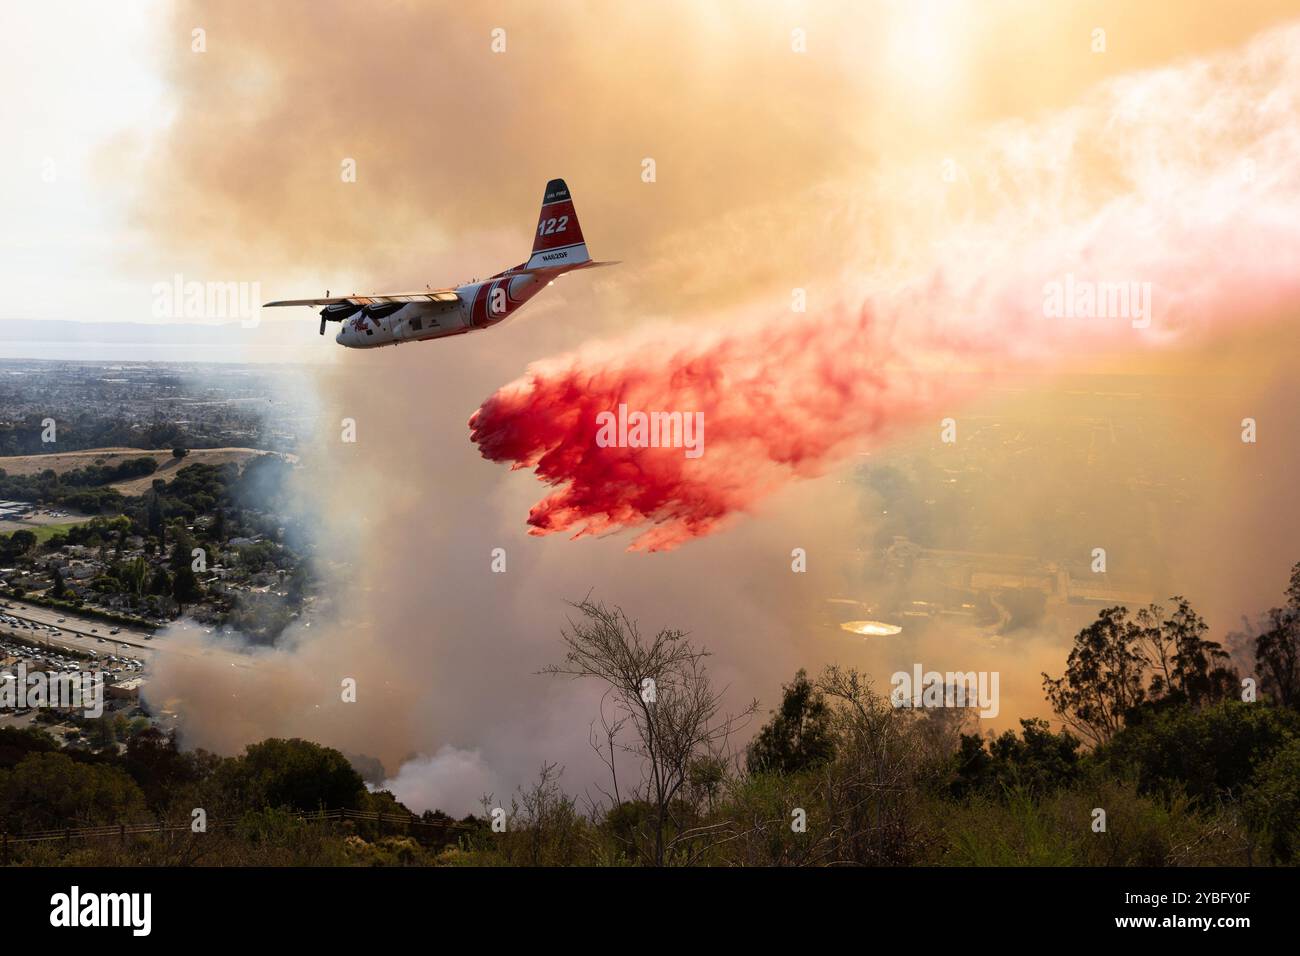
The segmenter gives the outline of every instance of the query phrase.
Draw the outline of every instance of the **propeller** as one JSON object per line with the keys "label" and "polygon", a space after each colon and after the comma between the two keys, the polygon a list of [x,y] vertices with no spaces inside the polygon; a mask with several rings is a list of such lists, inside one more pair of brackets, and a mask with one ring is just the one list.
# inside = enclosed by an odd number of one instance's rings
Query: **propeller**
{"label": "propeller", "polygon": [[[342,322],[361,310],[361,306],[347,301],[330,304],[324,307],[320,313],[321,320],[320,329],[320,334],[324,334],[326,322]],[[328,290],[325,298],[329,298]]]}

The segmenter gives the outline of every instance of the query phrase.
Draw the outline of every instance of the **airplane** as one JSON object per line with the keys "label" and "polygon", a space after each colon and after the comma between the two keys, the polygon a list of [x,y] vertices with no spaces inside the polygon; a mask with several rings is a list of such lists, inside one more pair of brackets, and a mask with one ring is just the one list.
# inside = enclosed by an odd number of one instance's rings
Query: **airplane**
{"label": "airplane", "polygon": [[487,329],[505,320],[550,283],[563,274],[580,269],[616,265],[615,261],[595,261],[589,256],[568,187],[563,179],[552,179],[546,186],[529,260],[481,281],[477,280],[459,286],[421,292],[330,297],[269,302],[264,307],[297,306],[323,306],[320,315],[320,335],[324,335],[327,321],[342,323],[335,342],[348,348],[369,348],[442,338]]}

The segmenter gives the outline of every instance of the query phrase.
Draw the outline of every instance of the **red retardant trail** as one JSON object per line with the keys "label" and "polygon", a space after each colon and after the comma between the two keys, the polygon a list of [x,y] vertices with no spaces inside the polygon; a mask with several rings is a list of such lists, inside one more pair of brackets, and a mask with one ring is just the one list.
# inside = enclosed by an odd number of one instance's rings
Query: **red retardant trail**
{"label": "red retardant trail", "polygon": [[[472,438],[487,459],[534,471],[553,490],[529,512],[530,533],[574,532],[574,537],[637,528],[633,550],[665,550],[711,532],[789,482],[822,474],[849,452],[880,441],[885,431],[922,425],[938,435],[941,417],[959,417],[957,379],[976,389],[1019,361],[1049,369],[1073,354],[1170,347],[1258,320],[1293,319],[1300,296],[1300,25],[1265,32],[1239,51],[1106,83],[1078,105],[1031,127],[1020,123],[997,127],[960,154],[959,175],[950,188],[936,188],[936,166],[879,178],[864,199],[875,214],[870,276],[910,275],[911,281],[877,280],[865,295],[842,290],[840,299],[864,304],[801,314],[758,311],[760,317],[702,333],[700,322],[591,346],[538,364],[491,396],[471,419]],[[630,411],[704,413],[703,454],[692,459],[679,448],[600,447],[597,416],[623,405]],[[1146,315],[1089,314],[1089,301],[1113,314],[1117,303],[1103,289],[1128,288],[1134,308],[1149,303]]]}
{"label": "red retardant trail", "polygon": [[[534,365],[524,378],[496,392],[471,419],[472,436],[486,458],[534,468],[540,480],[560,487],[531,510],[528,520],[535,535],[580,528],[579,536],[653,523],[633,544],[633,549],[662,550],[710,532],[731,513],[744,510],[786,481],[820,474],[845,443],[872,434],[886,424],[912,420],[935,399],[933,376],[889,365],[889,348],[879,343],[871,316],[866,310],[831,321],[786,321],[719,334],[701,342],[696,331],[671,348],[593,349],[566,359]],[[703,412],[703,454],[689,459],[682,448],[601,447],[597,442],[597,415],[624,404],[631,410]]]}

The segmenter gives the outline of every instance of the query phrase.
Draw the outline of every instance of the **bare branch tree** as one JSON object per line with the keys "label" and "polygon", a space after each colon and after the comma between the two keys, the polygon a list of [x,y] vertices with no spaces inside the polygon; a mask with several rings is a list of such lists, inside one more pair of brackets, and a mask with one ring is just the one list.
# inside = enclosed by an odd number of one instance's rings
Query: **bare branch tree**
{"label": "bare branch tree", "polygon": [[[564,663],[545,667],[543,673],[580,678],[594,677],[608,685],[601,709],[601,731],[598,735],[593,724],[592,741],[614,780],[614,808],[622,806],[615,765],[620,752],[640,760],[642,779],[630,796],[648,803],[652,809],[651,832],[643,835],[651,845],[645,856],[655,865],[663,865],[671,852],[688,841],[706,836],[709,831],[692,829],[673,817],[675,801],[680,802],[691,780],[692,767],[700,757],[723,761],[728,739],[758,708],[755,700],[739,714],[719,714],[725,689],[714,688],[703,662],[710,654],[693,646],[681,630],[664,629],[647,639],[619,607],[609,608],[588,598],[572,605],[580,614],[562,633],[567,650]],[[606,701],[613,707],[614,716],[605,714]]]}

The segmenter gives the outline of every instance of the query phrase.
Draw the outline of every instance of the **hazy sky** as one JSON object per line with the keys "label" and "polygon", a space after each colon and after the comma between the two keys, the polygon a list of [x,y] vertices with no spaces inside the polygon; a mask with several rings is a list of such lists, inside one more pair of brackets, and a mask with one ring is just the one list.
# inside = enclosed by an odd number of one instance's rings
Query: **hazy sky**
{"label": "hazy sky", "polygon": [[[519,260],[542,182],[567,175],[598,252],[630,260],[625,275],[641,312],[738,302],[769,281],[777,289],[793,284],[787,276],[837,268],[797,239],[829,230],[862,239],[846,210],[811,208],[794,223],[774,209],[789,192],[911,161],[959,160],[962,140],[997,119],[1032,117],[1065,105],[1103,78],[1230,46],[1298,12],[1295,0],[1179,3],[916,0],[848,3],[756,2],[736,8],[682,2],[657,5],[345,3],[204,4],[53,0],[4,4],[0,24],[10,41],[1,68],[8,149],[0,163],[1,318],[152,322],[153,286],[174,278],[257,283],[268,298],[350,287],[412,288],[453,283]],[[303,314],[269,316],[247,359],[336,360],[330,343],[300,338],[313,322]],[[358,182],[344,186],[337,171],[345,156],[358,162]],[[638,178],[646,155],[660,163],[653,189]],[[493,28],[506,30],[506,53],[489,50]],[[1091,30],[1106,29],[1106,52],[1092,53]],[[806,30],[806,53],[790,50],[795,29]],[[766,238],[774,220],[786,231],[785,244]],[[192,52],[194,29],[204,29],[205,53]]]}
{"label": "hazy sky", "polygon": [[[164,3],[53,2],[11,3],[0,6],[0,28],[6,37],[6,53],[0,73],[6,92],[1,110],[7,132],[0,181],[0,261],[5,290],[0,318],[142,321],[149,317],[148,277],[125,267],[122,253],[129,248],[157,251],[159,245],[130,224],[134,205],[150,201],[150,185],[139,167],[145,151],[163,137],[178,105],[162,68],[161,48],[169,30]],[[123,150],[122,163],[107,171],[102,160],[106,149]]]}

